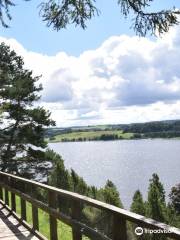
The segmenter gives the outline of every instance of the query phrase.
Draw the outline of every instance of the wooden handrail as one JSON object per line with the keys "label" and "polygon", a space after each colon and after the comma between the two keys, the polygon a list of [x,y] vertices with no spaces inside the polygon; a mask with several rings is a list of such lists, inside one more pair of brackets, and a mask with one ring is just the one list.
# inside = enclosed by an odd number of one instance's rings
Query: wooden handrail
{"label": "wooden handrail", "polygon": [[[57,229],[57,219],[58,219],[72,227],[73,240],[81,240],[83,235],[87,235],[90,239],[109,240],[110,238],[97,231],[81,222],[80,214],[81,216],[82,207],[80,207],[84,204],[100,209],[108,213],[113,216],[112,237],[113,240],[127,240],[127,221],[134,223],[144,228],[154,229],[158,229],[162,230],[166,232],[166,236],[175,239],[180,239],[180,229],[173,227],[167,225],[145,217],[131,212],[102,202],[82,195],[64,190],[34,181],[30,180],[10,174],[2,172],[0,172],[0,199],[4,201],[4,204],[9,205],[9,191],[11,194],[11,207],[12,211],[16,211],[15,195],[18,195],[21,199],[21,219],[26,221],[26,200],[32,204],[32,217],[33,223],[32,230],[37,233],[39,230],[38,211],[38,207],[50,215],[50,240],[58,240]],[[72,201],[71,208],[71,217],[66,215],[57,210],[56,203],[56,199],[58,196]],[[31,186],[31,187],[35,193],[37,187],[46,190],[48,194],[48,203],[44,203],[41,201],[37,200],[36,195],[32,196],[24,191],[26,186]],[[16,183],[21,184],[21,191],[16,187]],[[2,188],[4,188],[4,199]]]}

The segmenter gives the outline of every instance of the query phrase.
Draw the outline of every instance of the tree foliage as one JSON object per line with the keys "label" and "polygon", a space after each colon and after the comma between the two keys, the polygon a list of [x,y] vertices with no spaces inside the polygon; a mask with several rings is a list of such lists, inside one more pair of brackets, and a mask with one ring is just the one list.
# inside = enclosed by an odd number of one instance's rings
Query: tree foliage
{"label": "tree foliage", "polygon": [[131,211],[144,216],[146,215],[146,210],[144,200],[143,202],[143,197],[140,191],[138,190],[137,190],[134,195],[133,198],[133,202],[132,202],[130,210],[131,210]]}
{"label": "tree foliage", "polygon": [[4,15],[9,19],[7,20],[11,20],[11,16],[9,10],[10,7],[16,5],[12,2],[14,1],[8,0],[0,0],[0,21],[2,25],[2,26],[7,28],[8,26],[5,20],[4,19]]}
{"label": "tree foliage", "polygon": [[[143,216],[146,216],[146,205],[144,201],[143,202],[143,197],[140,191],[138,189],[134,194],[132,203],[130,209],[133,212],[139,214]],[[133,235],[132,239],[138,239],[138,236],[134,233],[137,226],[138,228],[138,225],[137,224],[131,223],[130,226],[131,232]],[[144,236],[141,236],[141,239],[143,240],[147,240],[146,236],[142,235]]]}
{"label": "tree foliage", "polygon": [[[102,201],[118,207],[123,207],[120,198],[119,194],[116,187],[112,181],[108,180],[105,186],[99,189],[93,186],[89,186],[84,180],[84,179],[77,174],[73,169],[67,170],[61,157],[61,156],[56,153],[52,150],[48,150],[46,153],[46,159],[53,163],[52,169],[50,173],[50,176],[48,180],[48,184],[52,185],[59,188],[71,191]],[[105,235],[111,236],[112,232],[112,215],[104,211],[97,209],[85,204],[83,204],[82,208],[82,212],[81,221],[97,229],[102,231]],[[64,199],[61,195],[58,199],[57,204],[61,211],[66,214],[71,214],[71,207],[72,203],[70,200]]]}
{"label": "tree foliage", "polygon": [[[154,173],[151,178],[150,181],[148,191],[148,196],[147,201],[143,201],[142,193],[138,190],[137,190],[134,195],[130,210],[136,213],[146,217],[151,218],[160,222],[166,223],[173,226],[178,227],[180,227],[180,215],[178,212],[178,208],[179,192],[178,185],[172,188],[170,196],[170,202],[166,204],[165,197],[165,193],[163,185],[160,181],[158,175]],[[167,239],[165,235],[146,235],[148,234],[141,236],[143,240],[152,240],[150,239],[157,240],[162,240]],[[137,226],[136,224],[131,224],[131,232],[134,233],[134,231]],[[139,239],[137,235],[133,234],[135,239]]]}
{"label": "tree foliage", "polygon": [[165,193],[164,188],[162,184],[159,180],[159,178],[157,174],[153,174],[152,176],[152,180],[151,178],[150,181],[148,192],[148,217],[150,217],[158,221],[164,222],[166,218],[165,217],[165,209],[166,205],[165,200]]}
{"label": "tree foliage", "polygon": [[42,86],[37,83],[40,77],[34,77],[31,71],[24,69],[24,64],[23,59],[3,43],[0,46],[0,104],[1,112],[0,135],[0,166],[2,171],[18,173],[18,161],[27,160],[31,162],[35,161],[37,164],[37,158],[40,162],[43,159],[44,153],[42,149],[48,146],[44,139],[44,128],[55,124],[50,118],[50,113],[41,107],[35,107],[35,103],[39,100],[40,97],[38,93],[42,90]]}
{"label": "tree foliage", "polygon": [[123,206],[120,199],[119,193],[116,187],[112,181],[108,180],[107,181],[105,186],[102,190],[102,193],[104,201],[105,202],[112,205],[123,208]]}
{"label": "tree foliage", "polygon": [[171,191],[170,196],[171,203],[178,215],[179,214],[180,216],[180,183],[176,185],[177,186],[172,187]]}
{"label": "tree foliage", "polygon": [[[172,9],[163,9],[159,11],[150,11],[151,4],[156,0],[117,0],[117,5],[120,9],[121,14],[126,18],[130,15],[134,16],[132,20],[132,28],[134,29],[135,33],[141,36],[145,36],[148,32],[153,35],[168,32],[170,27],[179,24],[178,17],[180,14],[180,10],[176,7],[172,6]],[[61,29],[66,28],[70,24],[74,24],[75,26],[79,26],[85,29],[87,21],[100,14],[100,10],[96,6],[96,0],[46,0],[42,1],[40,5],[40,14],[44,22],[46,22],[48,27],[51,26],[57,31]],[[5,27],[9,27],[4,19],[5,15],[11,21],[11,17],[9,8],[15,5],[15,0],[0,0],[0,23]]]}
{"label": "tree foliage", "polygon": [[51,26],[52,25],[55,30],[59,30],[63,28],[66,28],[67,25],[71,24],[80,25],[84,30],[86,27],[86,21],[90,19],[94,16],[99,12],[95,5],[94,6],[95,0],[74,0],[76,1],[70,0],[66,0],[60,1],[48,0],[50,1],[40,3],[41,8],[40,13],[43,19],[43,20],[47,22],[47,26]]}

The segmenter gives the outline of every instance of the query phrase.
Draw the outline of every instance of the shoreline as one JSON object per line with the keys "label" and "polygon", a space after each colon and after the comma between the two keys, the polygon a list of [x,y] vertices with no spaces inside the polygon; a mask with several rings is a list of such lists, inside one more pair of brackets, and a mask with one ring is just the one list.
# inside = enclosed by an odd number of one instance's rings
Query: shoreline
{"label": "shoreline", "polygon": [[107,142],[114,141],[118,141],[129,140],[127,141],[136,140],[158,140],[156,139],[163,140],[180,140],[180,138],[162,138],[158,137],[160,138],[156,137],[158,138],[125,138],[119,139],[103,140],[98,140],[94,139],[90,140],[90,139],[79,141],[81,140],[74,140],[60,141],[56,140],[58,141],[54,140],[56,141],[51,141],[47,140],[48,143],[59,143],[74,142]]}

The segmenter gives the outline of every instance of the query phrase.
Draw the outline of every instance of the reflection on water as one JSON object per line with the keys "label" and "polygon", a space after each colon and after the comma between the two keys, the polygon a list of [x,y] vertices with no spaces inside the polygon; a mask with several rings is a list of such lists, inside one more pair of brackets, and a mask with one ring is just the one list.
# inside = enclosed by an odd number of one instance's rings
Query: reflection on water
{"label": "reflection on water", "polygon": [[135,190],[140,189],[140,190],[146,198],[148,182],[154,172],[158,173],[168,196],[171,187],[180,181],[180,140],[167,140],[158,139],[154,140],[127,140],[113,141],[79,142],[51,143],[50,142],[49,147],[61,154],[65,162],[66,167],[72,168],[90,184],[99,187],[103,186],[108,178],[112,180],[116,185],[120,193],[121,199],[125,207],[129,209]]}

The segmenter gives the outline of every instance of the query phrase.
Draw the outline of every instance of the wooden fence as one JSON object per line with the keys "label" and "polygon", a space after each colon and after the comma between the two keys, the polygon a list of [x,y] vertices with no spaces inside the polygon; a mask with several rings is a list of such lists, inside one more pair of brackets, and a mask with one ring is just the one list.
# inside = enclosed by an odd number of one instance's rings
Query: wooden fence
{"label": "wooden fence", "polygon": [[[39,231],[39,227],[38,208],[49,214],[50,240],[58,240],[57,227],[57,219],[72,227],[72,240],[81,240],[84,235],[94,240],[128,240],[127,231],[127,222],[133,223],[140,227],[150,229],[158,229],[166,232],[166,236],[172,239],[180,239],[180,229],[178,229],[145,217],[120,208],[86,197],[79,194],[67,191],[34,181],[12,175],[4,172],[0,172],[0,200],[17,218],[16,209],[16,195],[20,196],[20,204],[21,212],[20,221],[31,231],[41,239],[47,239],[41,235]],[[81,219],[82,210],[84,205],[102,210],[110,215],[112,220],[112,236],[111,238],[100,232],[96,229],[94,229],[89,225],[82,222]],[[62,198],[70,202],[71,214],[68,215],[61,212],[57,206],[57,198]],[[32,207],[32,226],[27,224],[27,218],[26,203],[27,201],[31,203]],[[38,189],[41,189],[46,192],[46,201],[39,200],[37,196]]]}

